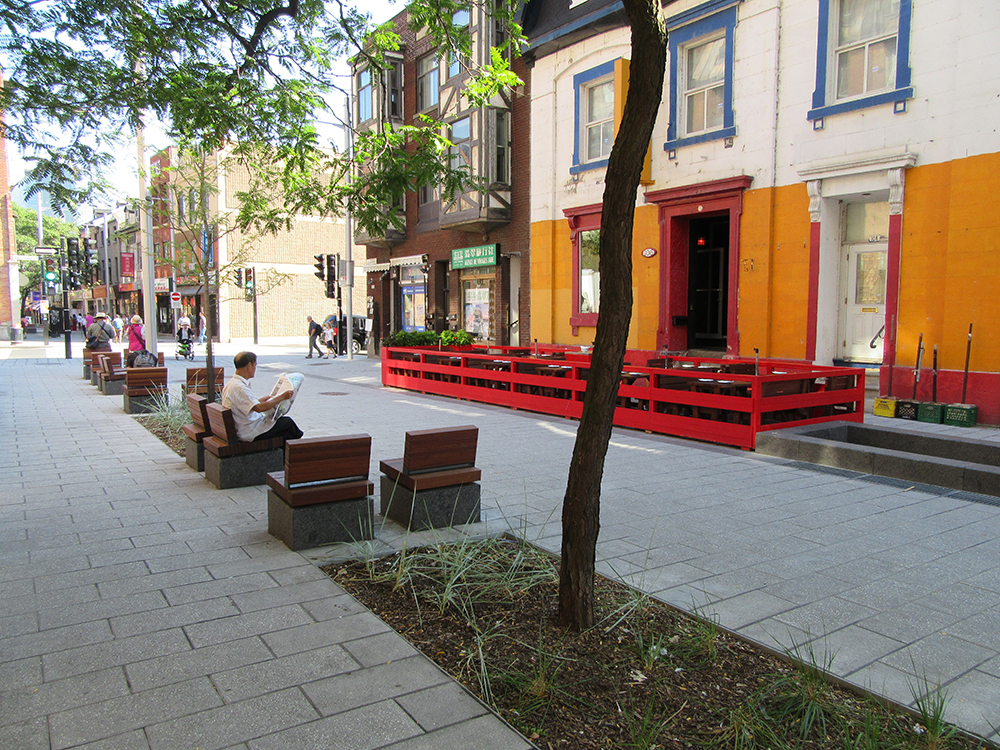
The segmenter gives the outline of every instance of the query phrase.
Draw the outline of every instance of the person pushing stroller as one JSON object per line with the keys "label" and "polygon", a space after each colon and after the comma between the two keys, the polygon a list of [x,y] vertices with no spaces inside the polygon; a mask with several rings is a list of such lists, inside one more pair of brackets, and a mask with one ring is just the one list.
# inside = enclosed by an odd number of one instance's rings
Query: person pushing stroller
{"label": "person pushing stroller", "polygon": [[193,341],[193,333],[187,318],[182,318],[177,330],[176,336],[178,344],[175,356],[175,359],[184,358],[194,360]]}

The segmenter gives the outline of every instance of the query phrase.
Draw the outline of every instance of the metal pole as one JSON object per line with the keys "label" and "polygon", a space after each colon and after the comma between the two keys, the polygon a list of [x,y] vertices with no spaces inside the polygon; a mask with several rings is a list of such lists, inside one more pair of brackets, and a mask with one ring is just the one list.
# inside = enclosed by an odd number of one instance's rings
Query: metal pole
{"label": "metal pole", "polygon": [[63,261],[64,256],[62,251],[66,246],[66,237],[60,238],[60,245],[61,251],[59,256],[60,274],[63,301],[62,316],[64,339],[64,353],[66,359],[72,359],[70,317],[69,306],[68,271]]}
{"label": "metal pole", "polygon": [[[141,272],[146,347],[152,354],[157,355],[157,338],[156,311],[154,289],[155,263],[153,253],[151,233],[146,225],[151,223],[151,213],[147,198],[144,158],[144,127],[141,123],[137,131],[137,144],[139,168],[139,199],[137,216],[142,263]],[[143,222],[143,211],[145,211],[147,222]]]}
{"label": "metal pole", "polygon": [[259,343],[258,334],[258,316],[257,293],[256,291],[257,287],[256,268],[254,271],[254,284],[251,291],[252,295],[253,321],[253,338],[255,347]]}
{"label": "metal pole", "polygon": [[[352,220],[351,210],[348,208],[345,214],[345,251],[348,259],[347,264],[346,283],[347,289],[347,306],[348,310],[345,347],[348,360],[353,360],[353,286],[354,282]],[[345,145],[349,164],[352,157],[353,142],[351,126],[351,105],[349,97],[345,97]],[[351,174],[348,170],[346,179],[350,185]]]}
{"label": "metal pole", "polygon": [[[47,312],[42,322],[43,340],[43,345],[48,347],[49,339],[49,323],[51,316],[51,304],[49,304],[47,289],[47,283],[44,277],[44,258],[42,261],[42,268],[43,272],[40,287],[41,295],[45,300],[47,304]],[[37,238],[39,247],[43,245],[42,197],[40,192],[37,196]]]}

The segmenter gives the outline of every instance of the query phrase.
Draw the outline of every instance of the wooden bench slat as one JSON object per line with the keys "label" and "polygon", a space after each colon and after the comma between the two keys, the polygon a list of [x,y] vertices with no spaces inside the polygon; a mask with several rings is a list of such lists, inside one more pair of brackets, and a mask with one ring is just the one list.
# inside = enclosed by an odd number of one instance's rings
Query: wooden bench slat
{"label": "wooden bench slat", "polygon": [[369,472],[371,453],[371,437],[363,434],[333,437],[307,438],[287,441],[285,457],[285,481],[290,488],[303,483],[351,478],[366,478]]}
{"label": "wooden bench slat", "polygon": [[478,438],[478,427],[470,425],[454,427],[406,432],[402,468],[407,473],[425,472],[446,467],[472,466],[475,462]]}
{"label": "wooden bench slat", "polygon": [[402,458],[380,461],[380,471],[392,480],[397,482],[402,486],[413,491],[417,491],[470,483],[479,481],[481,477],[481,469],[473,466],[446,469],[439,471],[414,474],[409,474],[403,470]]}
{"label": "wooden bench slat", "polygon": [[251,441],[242,441],[238,439],[234,418],[230,409],[225,408],[217,403],[205,403],[205,411],[211,435],[202,439],[206,450],[221,458],[225,457],[258,453],[283,448],[285,443],[284,438],[273,438],[265,440]]}

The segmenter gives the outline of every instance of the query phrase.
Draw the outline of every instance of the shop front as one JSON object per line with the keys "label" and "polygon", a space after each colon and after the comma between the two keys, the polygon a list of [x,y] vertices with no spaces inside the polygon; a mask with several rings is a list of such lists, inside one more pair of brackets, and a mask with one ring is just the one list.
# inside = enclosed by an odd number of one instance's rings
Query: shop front
{"label": "shop front", "polygon": [[461,317],[461,328],[472,334],[476,341],[484,343],[494,343],[498,342],[497,329],[497,301],[496,288],[498,245],[494,244],[452,250],[451,268],[457,272],[461,291],[460,311]]}

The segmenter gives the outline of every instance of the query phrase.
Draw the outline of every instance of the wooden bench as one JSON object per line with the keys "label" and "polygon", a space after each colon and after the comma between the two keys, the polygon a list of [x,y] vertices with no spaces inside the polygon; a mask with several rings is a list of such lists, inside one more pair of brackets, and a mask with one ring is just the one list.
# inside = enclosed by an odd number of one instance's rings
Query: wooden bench
{"label": "wooden bench", "polygon": [[481,469],[474,466],[478,439],[478,427],[465,426],[406,432],[403,457],[380,462],[381,479],[380,484],[381,514],[413,530],[444,527],[480,521]]}
{"label": "wooden bench", "polygon": [[100,350],[92,350],[84,347],[82,360],[83,362],[83,379],[87,380],[91,380],[93,385],[93,356],[99,354],[106,354],[110,353],[110,349]]}
{"label": "wooden bench", "polygon": [[187,464],[194,470],[199,472],[204,471],[204,439],[212,434],[208,426],[207,407],[207,399],[202,396],[188,393],[186,397],[187,404],[193,423],[184,425],[182,429],[185,437],[185,456]]}
{"label": "wooden bench", "polygon": [[121,352],[104,352],[94,357],[97,379],[97,387],[103,395],[122,395],[124,390],[125,372],[121,365]]}
{"label": "wooden bench", "polygon": [[126,368],[123,395],[123,410],[129,414],[136,414],[149,413],[155,410],[158,400],[162,401],[167,395],[167,367],[146,368]]}
{"label": "wooden bench", "polygon": [[[208,392],[208,368],[186,368],[186,379],[183,388],[184,394],[194,394],[207,396]],[[214,367],[214,382],[216,393],[220,395],[224,385],[225,376],[224,373],[224,367]]]}
{"label": "wooden bench", "polygon": [[266,483],[267,473],[282,470],[285,440],[280,438],[249,442],[238,439],[232,411],[216,403],[207,403],[206,414],[211,435],[203,439],[204,452],[204,468],[206,478],[219,489],[261,485]]}
{"label": "wooden bench", "polygon": [[294,550],[341,542],[352,542],[372,538],[374,509],[372,500],[373,484],[368,478],[371,454],[371,436],[364,434],[335,437],[305,438],[286,441],[283,471],[269,473],[267,477],[268,493],[268,531]]}

